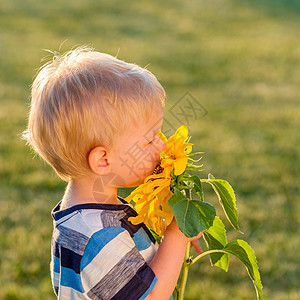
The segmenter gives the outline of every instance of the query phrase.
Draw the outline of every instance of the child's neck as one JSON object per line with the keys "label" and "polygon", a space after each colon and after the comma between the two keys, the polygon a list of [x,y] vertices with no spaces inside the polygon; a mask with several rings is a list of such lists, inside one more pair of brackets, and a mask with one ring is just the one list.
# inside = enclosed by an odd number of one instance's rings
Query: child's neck
{"label": "child's neck", "polygon": [[103,185],[102,180],[96,179],[98,180],[87,178],[76,180],[71,180],[66,188],[64,196],[62,200],[61,209],[65,209],[72,206],[80,204],[89,203],[116,204],[121,204],[120,200],[117,197],[117,188]]}

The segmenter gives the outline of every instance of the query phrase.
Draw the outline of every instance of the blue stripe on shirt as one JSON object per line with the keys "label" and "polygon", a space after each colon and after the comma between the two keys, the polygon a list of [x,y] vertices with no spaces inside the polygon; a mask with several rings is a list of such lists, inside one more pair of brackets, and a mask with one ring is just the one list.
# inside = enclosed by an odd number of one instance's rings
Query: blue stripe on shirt
{"label": "blue stripe on shirt", "polygon": [[[136,226],[131,224],[127,218],[137,214],[127,205],[117,205],[113,206],[104,204],[100,206],[95,204],[95,207],[85,206],[73,208],[67,213],[64,211],[55,211],[55,219],[52,243],[52,266],[53,286],[56,294],[59,294],[59,288],[63,292],[65,287],[67,292],[73,295],[88,294],[94,289],[84,285],[85,291],[83,288],[82,279],[82,274],[87,275],[78,273],[96,261],[95,258],[101,257],[101,253],[104,247],[108,249],[108,261],[114,254],[109,251],[113,244],[124,245],[131,249],[131,246],[136,245],[136,251],[143,251],[143,256],[137,253],[135,257],[142,261],[135,263],[139,266],[144,263],[137,271],[130,268],[130,259],[124,263],[124,256],[118,254],[113,258],[118,263],[106,275],[103,281],[103,286],[99,285],[99,292],[104,290],[107,286],[106,280],[111,281],[110,275],[116,276],[116,282],[122,282],[123,284],[113,285],[110,294],[113,299],[130,299],[134,300],[145,299],[149,294],[153,288],[156,281],[155,274],[145,262],[152,258],[156,250],[155,241],[150,233],[144,224]],[[100,220],[99,224],[94,222],[88,217],[92,214],[93,219],[99,219],[107,211],[111,211],[115,213],[111,222],[105,226]],[[84,280],[92,280],[94,285],[97,280],[98,276],[91,270],[92,277]],[[114,268],[119,265],[127,272],[115,272]],[[131,272],[133,277],[126,275],[128,270]],[[125,226],[127,222],[131,225],[129,229]],[[125,256],[129,254],[124,250]],[[101,263],[100,269],[104,266]]]}
{"label": "blue stripe on shirt", "polygon": [[55,256],[54,257],[53,261],[54,265],[53,271],[57,273],[61,272],[60,271],[60,258],[59,258]]}
{"label": "blue stripe on shirt", "polygon": [[140,228],[137,233],[136,232],[133,238],[134,242],[136,246],[139,251],[142,251],[149,248],[150,247],[152,243],[147,234],[143,228]]}
{"label": "blue stripe on shirt", "polygon": [[80,275],[75,273],[72,269],[61,267],[61,283],[59,283],[63,286],[69,287],[82,293],[84,293],[85,292],[82,285],[81,281],[81,277]]}
{"label": "blue stripe on shirt", "polygon": [[120,227],[107,227],[93,234],[88,243],[85,250],[85,255],[84,255],[82,260],[81,261],[81,270],[82,270],[88,265],[89,265],[102,249],[105,246],[112,240],[121,233],[125,231],[125,229]]}

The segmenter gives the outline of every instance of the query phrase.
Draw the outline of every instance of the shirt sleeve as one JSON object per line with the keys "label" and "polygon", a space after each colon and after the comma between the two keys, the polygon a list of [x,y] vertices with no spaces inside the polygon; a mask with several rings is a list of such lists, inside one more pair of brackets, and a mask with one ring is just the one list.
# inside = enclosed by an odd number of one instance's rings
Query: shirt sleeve
{"label": "shirt sleeve", "polygon": [[127,230],[121,227],[107,227],[93,234],[86,247],[80,265],[80,273],[82,285],[88,297],[92,299],[114,300],[129,299],[134,300],[141,299],[145,299],[153,288],[157,280],[156,276],[136,247],[134,242]]}

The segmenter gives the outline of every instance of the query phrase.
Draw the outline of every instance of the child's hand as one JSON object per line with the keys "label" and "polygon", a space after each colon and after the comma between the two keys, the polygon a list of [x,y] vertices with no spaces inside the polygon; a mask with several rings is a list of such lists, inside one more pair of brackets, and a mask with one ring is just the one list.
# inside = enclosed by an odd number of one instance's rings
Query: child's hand
{"label": "child's hand", "polygon": [[[187,240],[187,241],[191,242],[192,246],[196,249],[197,253],[200,254],[202,253],[202,251],[200,244],[198,240],[202,235],[202,232],[201,232],[196,236],[191,238],[187,238],[180,230],[178,226],[177,222],[175,218],[173,218],[173,220],[169,226],[167,228],[168,231],[173,231],[179,233],[184,236]],[[201,251],[201,253],[198,253],[198,250]]]}
{"label": "child's hand", "polygon": [[192,242],[197,252],[201,249],[198,239],[202,236],[202,231],[196,236],[192,238],[188,238],[181,232],[175,219],[175,217],[168,227],[167,225],[165,234],[153,259],[149,264],[156,276],[158,280],[153,289],[147,297],[146,300],[159,299],[159,300],[166,299],[170,299],[170,298],[177,283],[181,268],[184,258],[185,253],[188,242]]}
{"label": "child's hand", "polygon": [[202,232],[200,232],[196,237],[190,238],[189,239],[190,243],[191,241],[191,246],[194,247],[194,248],[199,255],[203,253],[199,240],[199,239],[202,235]]}
{"label": "child's hand", "polygon": [[193,244],[194,241],[196,245],[196,243],[201,236],[202,236],[202,232],[200,232],[197,236],[190,238],[187,239]]}

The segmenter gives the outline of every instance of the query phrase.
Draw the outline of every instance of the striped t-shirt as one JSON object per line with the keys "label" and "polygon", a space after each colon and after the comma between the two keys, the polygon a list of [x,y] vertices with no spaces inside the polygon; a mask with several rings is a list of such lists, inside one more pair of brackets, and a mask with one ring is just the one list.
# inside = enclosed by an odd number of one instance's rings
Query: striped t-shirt
{"label": "striped t-shirt", "polygon": [[[53,287],[58,299],[115,299],[133,300],[145,298],[153,288],[157,280],[156,276],[148,264],[152,259],[157,249],[154,238],[144,224],[132,225],[127,219],[138,214],[127,204],[116,205],[106,204],[83,204],[74,206],[64,210],[60,210],[60,202],[53,210],[54,227],[52,239],[52,247],[51,274]],[[123,198],[118,198],[123,202]]]}

